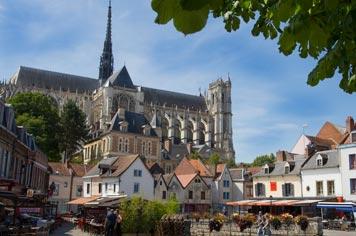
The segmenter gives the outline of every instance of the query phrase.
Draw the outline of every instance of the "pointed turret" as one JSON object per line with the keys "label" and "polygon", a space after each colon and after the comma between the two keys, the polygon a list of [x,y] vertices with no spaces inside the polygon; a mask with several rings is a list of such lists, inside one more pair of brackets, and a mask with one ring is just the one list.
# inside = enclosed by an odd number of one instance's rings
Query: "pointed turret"
{"label": "pointed turret", "polygon": [[106,34],[103,51],[100,59],[99,76],[100,83],[101,85],[112,75],[113,71],[114,58],[113,55],[112,51],[111,30],[111,0],[109,1],[108,16]]}

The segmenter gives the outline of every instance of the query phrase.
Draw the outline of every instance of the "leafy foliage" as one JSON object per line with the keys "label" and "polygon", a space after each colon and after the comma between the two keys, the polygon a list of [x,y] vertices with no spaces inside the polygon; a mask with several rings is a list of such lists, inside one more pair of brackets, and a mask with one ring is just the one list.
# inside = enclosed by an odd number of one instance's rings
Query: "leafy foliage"
{"label": "leafy foliage", "polygon": [[86,115],[79,108],[74,101],[70,100],[64,105],[62,115],[60,118],[60,125],[62,128],[61,137],[60,148],[65,154],[65,158],[72,154],[80,147],[81,147],[81,143],[85,141],[89,132],[89,130],[86,125]]}
{"label": "leafy foliage", "polygon": [[57,105],[53,99],[40,93],[21,93],[7,100],[14,107],[17,125],[21,125],[26,127],[27,131],[34,136],[37,146],[48,156],[50,161],[56,161],[60,160],[59,149],[59,144],[60,139],[58,134],[60,133],[59,117]]}
{"label": "leafy foliage", "polygon": [[139,197],[132,197],[131,199],[127,200],[121,204],[121,208],[120,213],[123,217],[122,226],[123,232],[130,233],[150,233],[154,232],[159,220],[161,219],[163,215],[170,214],[176,214],[179,209],[179,205],[176,199],[172,198],[167,202],[165,203],[157,201],[147,201]]}
{"label": "leafy foliage", "polygon": [[254,167],[258,167],[262,166],[266,164],[269,164],[274,163],[274,162],[276,159],[275,155],[272,153],[269,155],[265,155],[257,156],[251,165]]}
{"label": "leafy foliage", "polygon": [[344,0],[329,0],[325,1],[315,0],[151,0],[152,9],[157,13],[155,22],[159,24],[166,24],[172,20],[176,29],[185,34],[190,34],[202,30],[206,24],[210,13],[216,18],[222,18],[225,25],[225,29],[229,32],[238,30],[242,20],[246,23],[253,21],[252,36],[262,35],[267,39],[278,39],[279,51],[285,55],[289,55],[296,51],[301,58],[311,57],[318,60],[316,67],[309,73],[307,83],[312,86],[317,85],[322,80],[333,77],[337,70],[342,76],[339,85],[346,93],[356,92],[356,1]]}
{"label": "leafy foliage", "polygon": [[193,150],[190,156],[191,159],[202,159],[202,158],[199,153],[195,150]]}
{"label": "leafy foliage", "polygon": [[219,164],[221,158],[220,158],[219,154],[215,153],[214,153],[209,157],[208,162],[208,163],[212,165],[216,165]]}

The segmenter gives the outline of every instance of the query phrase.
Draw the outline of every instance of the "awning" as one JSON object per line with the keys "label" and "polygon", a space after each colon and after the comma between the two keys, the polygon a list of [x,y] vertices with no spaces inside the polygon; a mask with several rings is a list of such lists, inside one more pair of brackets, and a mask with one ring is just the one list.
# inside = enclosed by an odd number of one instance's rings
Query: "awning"
{"label": "awning", "polygon": [[272,206],[273,204],[273,202],[277,201],[275,200],[258,200],[260,201],[256,201],[254,202],[248,203],[248,205],[253,206]]}
{"label": "awning", "polygon": [[242,201],[227,202],[226,205],[231,206],[248,206],[249,203],[256,202],[256,200],[240,200]]}
{"label": "awning", "polygon": [[309,206],[319,202],[323,200],[317,200],[313,199],[315,200],[309,199],[311,200],[301,200],[290,204],[290,205],[295,206]]}
{"label": "awning", "polygon": [[289,206],[296,202],[300,201],[298,200],[278,200],[274,202],[273,201],[272,206]]}
{"label": "awning", "polygon": [[119,204],[119,201],[127,197],[127,195],[118,195],[120,196],[105,197],[101,197],[89,202],[85,203],[84,205],[87,207],[98,207],[96,206],[105,207],[110,207],[111,205],[115,205],[115,203]]}
{"label": "awning", "polygon": [[350,212],[356,212],[356,204],[352,202],[320,202],[317,204],[317,208],[324,208],[335,209],[339,211]]}
{"label": "awning", "polygon": [[101,196],[93,196],[91,197],[84,197],[73,200],[68,202],[67,204],[72,205],[83,205],[87,203],[95,200],[99,198]]}

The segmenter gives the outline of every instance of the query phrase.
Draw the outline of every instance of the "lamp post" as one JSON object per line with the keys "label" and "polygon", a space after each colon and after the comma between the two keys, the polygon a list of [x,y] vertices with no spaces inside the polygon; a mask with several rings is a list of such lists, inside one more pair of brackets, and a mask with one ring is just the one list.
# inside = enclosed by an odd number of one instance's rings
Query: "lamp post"
{"label": "lamp post", "polygon": [[271,194],[269,198],[270,198],[270,214],[272,214],[272,201],[273,197]]}

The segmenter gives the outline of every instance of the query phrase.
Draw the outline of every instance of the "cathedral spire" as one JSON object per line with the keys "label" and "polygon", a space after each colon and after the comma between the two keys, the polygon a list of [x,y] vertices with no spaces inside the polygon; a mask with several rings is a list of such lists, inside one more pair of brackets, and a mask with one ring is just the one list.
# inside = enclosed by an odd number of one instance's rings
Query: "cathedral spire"
{"label": "cathedral spire", "polygon": [[101,85],[112,75],[113,71],[114,58],[112,52],[111,30],[111,0],[109,1],[108,14],[107,24],[106,33],[106,38],[105,38],[103,51],[100,59],[99,76],[100,83]]}

